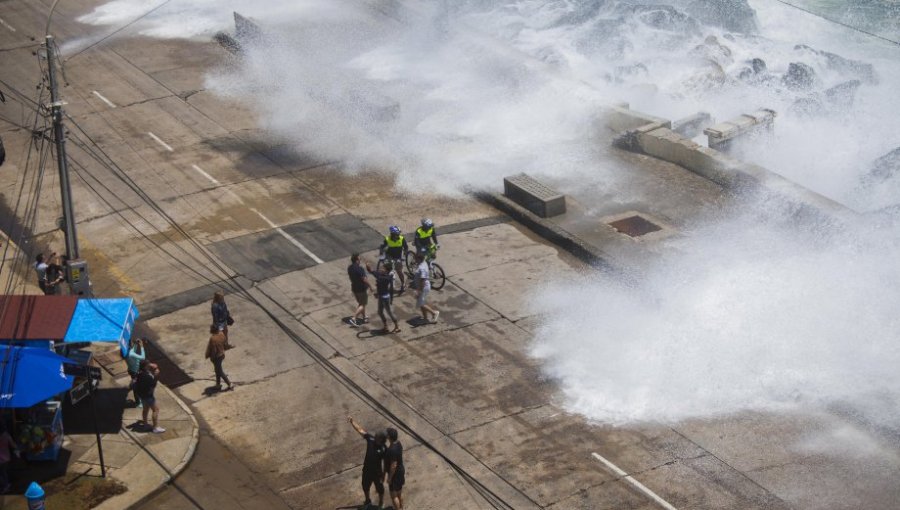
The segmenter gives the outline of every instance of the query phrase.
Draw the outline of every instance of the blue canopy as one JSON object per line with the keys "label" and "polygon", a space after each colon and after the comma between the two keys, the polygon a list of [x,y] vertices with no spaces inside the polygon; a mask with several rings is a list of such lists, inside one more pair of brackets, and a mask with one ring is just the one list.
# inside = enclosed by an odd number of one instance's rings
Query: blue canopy
{"label": "blue canopy", "polygon": [[27,408],[60,393],[71,389],[74,377],[65,375],[63,365],[72,361],[46,349],[15,346],[0,345],[0,408]]}
{"label": "blue canopy", "polygon": [[123,356],[127,354],[129,344],[134,324],[139,314],[132,298],[98,299],[83,299],[78,300],[67,331],[63,339],[64,343],[83,342],[118,342]]}

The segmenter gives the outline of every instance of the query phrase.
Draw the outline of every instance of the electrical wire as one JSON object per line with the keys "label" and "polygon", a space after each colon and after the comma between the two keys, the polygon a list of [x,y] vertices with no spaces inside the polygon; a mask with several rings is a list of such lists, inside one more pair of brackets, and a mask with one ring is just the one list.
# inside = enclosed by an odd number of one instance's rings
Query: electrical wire
{"label": "electrical wire", "polygon": [[[105,41],[111,37],[141,20],[171,2],[173,0],[166,0],[157,6],[119,28],[108,34],[99,40],[82,49],[70,56],[64,59],[67,62],[79,55]],[[48,22],[48,34],[49,32],[49,20]]]}
{"label": "electrical wire", "polygon": [[838,20],[833,19],[821,14],[784,0],[774,0],[774,1],[812,15],[824,20],[844,27],[884,41],[896,45],[900,46],[900,41],[894,40],[874,33]]}
{"label": "electrical wire", "polygon": [[[237,280],[231,283],[233,293],[244,296],[261,310],[297,345],[341,385],[380,415],[395,424],[399,429],[437,455],[463,480],[493,508],[512,509],[510,504],[453,461],[370,394],[296,333]],[[221,264],[197,241],[170,216],[135,182],[115,162],[77,122],[67,115],[66,117],[88,141],[81,140],[79,135],[73,136],[75,145],[108,170],[122,182],[202,254],[213,267],[228,278],[227,268]],[[86,166],[70,157],[80,179],[115,212],[119,212],[81,173],[87,174],[109,193],[123,201],[104,183],[88,170]],[[29,207],[30,213],[27,223],[33,225],[36,219],[37,199],[36,193]],[[39,184],[42,178],[42,170],[50,150],[43,152],[35,181]],[[174,259],[182,261],[147,236],[140,234]],[[170,238],[166,238],[180,248],[183,253],[195,261],[199,260]],[[530,500],[528,496],[498,474],[497,476],[515,490]],[[153,223],[136,211],[137,216],[156,229]],[[140,232],[140,228],[119,214],[133,229]],[[41,136],[42,146],[46,141],[46,136]],[[271,301],[284,310],[283,306],[273,300]]]}

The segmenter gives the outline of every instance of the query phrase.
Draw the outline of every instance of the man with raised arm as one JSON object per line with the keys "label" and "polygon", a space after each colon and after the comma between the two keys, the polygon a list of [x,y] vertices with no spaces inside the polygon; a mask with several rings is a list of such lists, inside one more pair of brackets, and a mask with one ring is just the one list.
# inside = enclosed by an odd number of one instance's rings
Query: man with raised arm
{"label": "man with raised arm", "polygon": [[370,489],[373,483],[378,496],[378,504],[377,509],[382,510],[383,506],[384,488],[383,480],[384,476],[382,466],[385,449],[386,436],[384,432],[378,432],[373,436],[363,429],[352,417],[348,417],[350,424],[360,435],[366,442],[366,452],[363,464],[362,475],[362,486],[365,498],[365,502],[359,509],[366,510],[372,508],[370,493]]}

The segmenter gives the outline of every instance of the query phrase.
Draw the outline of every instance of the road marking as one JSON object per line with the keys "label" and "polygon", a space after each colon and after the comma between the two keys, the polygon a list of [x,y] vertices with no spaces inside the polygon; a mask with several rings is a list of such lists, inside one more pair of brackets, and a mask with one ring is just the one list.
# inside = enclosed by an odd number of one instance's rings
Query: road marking
{"label": "road marking", "polygon": [[593,457],[594,457],[619,476],[626,481],[630,483],[644,494],[652,499],[662,507],[668,510],[677,510],[677,509],[638,481],[633,478],[611,462],[596,453],[592,453]]}
{"label": "road marking", "polygon": [[[298,248],[318,264],[325,262],[317,256],[295,238],[290,235],[267,217],[254,208],[248,208],[286,239]],[[192,168],[213,183],[217,185],[222,185],[219,181],[205,171],[196,164],[192,164]],[[228,192],[240,202],[243,203],[243,200],[239,196],[229,189]]]}
{"label": "road marking", "polygon": [[167,144],[152,132],[148,132],[149,136],[151,137],[162,146],[167,150],[170,152],[174,152],[173,148]]}
{"label": "road marking", "polygon": [[192,168],[199,173],[205,177],[210,181],[216,185],[221,185],[221,183],[220,182],[197,165],[196,164],[192,164]]}
{"label": "road marking", "polygon": [[116,108],[116,105],[99,93],[99,92],[95,90],[91,92],[105,103],[112,108]]}
{"label": "road marking", "polygon": [[15,32],[16,32],[16,29],[10,25],[4,20],[1,17],[0,20],[0,25],[2,25],[9,29],[10,31]]}
{"label": "road marking", "polygon": [[283,229],[279,227],[268,218],[254,208],[250,208],[250,210],[257,214],[261,218],[284,237],[311,258],[317,263],[321,264],[325,262],[318,257],[297,240],[284,231]]}

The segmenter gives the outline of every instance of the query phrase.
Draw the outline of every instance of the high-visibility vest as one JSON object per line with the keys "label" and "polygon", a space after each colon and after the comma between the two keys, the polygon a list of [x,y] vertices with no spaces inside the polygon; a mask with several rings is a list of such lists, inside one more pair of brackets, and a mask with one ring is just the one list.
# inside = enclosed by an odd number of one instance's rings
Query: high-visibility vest
{"label": "high-visibility vest", "polygon": [[385,236],[385,242],[389,248],[398,248],[402,247],[404,240],[403,235],[399,235],[396,241],[389,236]]}
{"label": "high-visibility vest", "polygon": [[427,230],[425,230],[421,227],[419,227],[416,232],[419,239],[424,240],[429,238],[433,236],[434,231],[434,227],[432,227]]}

